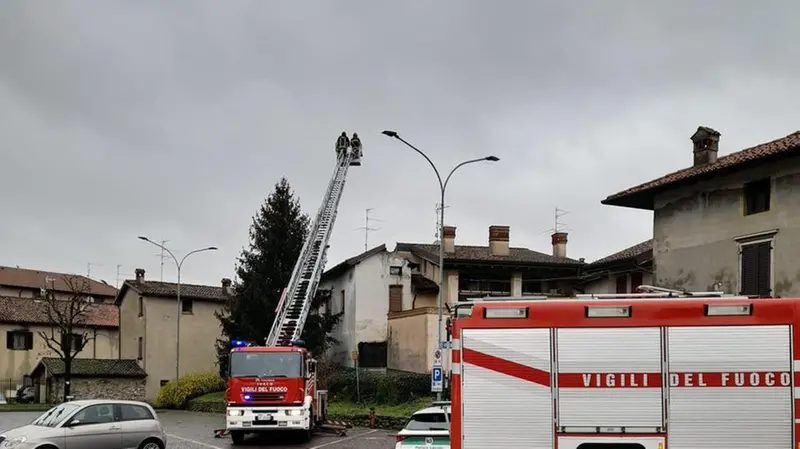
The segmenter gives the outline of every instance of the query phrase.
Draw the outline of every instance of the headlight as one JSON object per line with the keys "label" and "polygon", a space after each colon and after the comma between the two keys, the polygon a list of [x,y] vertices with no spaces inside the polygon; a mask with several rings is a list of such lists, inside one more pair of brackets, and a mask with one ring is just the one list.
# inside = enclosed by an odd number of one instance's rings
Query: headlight
{"label": "headlight", "polygon": [[295,409],[291,409],[293,410],[287,410],[286,413],[289,416],[299,416],[303,414],[303,410]]}
{"label": "headlight", "polygon": [[243,414],[243,410],[231,409],[229,409],[228,412],[228,416],[242,416]]}
{"label": "headlight", "polygon": [[19,437],[13,438],[12,439],[4,441],[3,443],[3,447],[8,448],[12,448],[22,444],[26,442],[27,438],[23,436]]}

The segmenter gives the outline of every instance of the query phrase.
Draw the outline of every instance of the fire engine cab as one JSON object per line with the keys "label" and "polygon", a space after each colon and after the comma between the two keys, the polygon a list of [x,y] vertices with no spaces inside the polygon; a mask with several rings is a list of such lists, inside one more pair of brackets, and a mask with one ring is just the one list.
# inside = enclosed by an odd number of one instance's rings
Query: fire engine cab
{"label": "fire engine cab", "polygon": [[576,298],[493,301],[475,301],[456,313],[452,331],[452,409],[451,444],[454,449],[504,448],[509,449],[708,449],[800,448],[800,404],[795,386],[800,357],[800,341],[796,327],[800,324],[800,299],[753,299],[714,292],[683,293],[643,286],[652,293],[620,295],[580,295]]}

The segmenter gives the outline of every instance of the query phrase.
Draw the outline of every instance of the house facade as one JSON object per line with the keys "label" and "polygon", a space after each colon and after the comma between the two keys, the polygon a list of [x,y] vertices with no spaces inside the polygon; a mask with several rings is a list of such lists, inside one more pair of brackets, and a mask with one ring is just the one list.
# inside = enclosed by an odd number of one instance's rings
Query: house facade
{"label": "house facade", "polygon": [[795,249],[800,237],[800,132],[719,157],[721,133],[708,127],[699,127],[691,138],[692,166],[612,195],[603,200],[603,204],[653,211],[653,279],[657,285],[694,291],[721,290],[725,292],[768,297],[800,295],[800,253]]}
{"label": "house facade", "polygon": [[[22,387],[24,378],[29,375],[43,357],[61,357],[51,346],[60,349],[61,331],[48,312],[49,305],[46,301],[27,297],[0,297],[0,335],[4,335],[6,340],[5,348],[0,350],[0,388],[7,396],[14,397],[16,390]],[[73,328],[73,339],[86,339],[84,347],[77,353],[76,358],[83,359],[95,358],[114,359],[119,358],[119,310],[112,304],[90,304],[81,320],[81,325]]]}
{"label": "house facade", "polygon": [[[341,341],[331,352],[337,361],[353,367],[350,355],[357,351],[360,366],[426,373],[432,365],[439,330],[438,311],[438,281],[440,274],[438,259],[438,244],[400,242],[391,253],[383,245],[347,260],[324,273],[319,288],[331,290],[331,308],[334,313],[344,310],[342,321],[334,336]],[[487,246],[456,245],[456,227],[446,226],[443,235],[445,256],[444,297],[447,308],[458,302],[486,296],[532,295],[569,296],[579,283],[582,261],[566,257],[567,233],[557,233],[552,236],[553,255],[509,245],[510,230],[509,226],[490,226]],[[443,317],[450,315],[446,309]]]}
{"label": "house facade", "polygon": [[[221,311],[232,292],[231,279],[223,279],[221,286],[181,284],[181,305],[177,304],[177,283],[145,280],[145,269],[138,268],[135,280],[126,280],[121,287],[115,302],[120,310],[120,358],[138,360],[141,366],[147,373],[145,395],[148,400],[154,401],[162,385],[176,377],[176,351],[180,352],[179,368],[181,376],[192,373],[218,371],[215,344],[221,333],[221,326],[214,312]],[[178,340],[177,321],[180,316],[180,337]],[[176,348],[176,342],[180,342],[180,349]]]}

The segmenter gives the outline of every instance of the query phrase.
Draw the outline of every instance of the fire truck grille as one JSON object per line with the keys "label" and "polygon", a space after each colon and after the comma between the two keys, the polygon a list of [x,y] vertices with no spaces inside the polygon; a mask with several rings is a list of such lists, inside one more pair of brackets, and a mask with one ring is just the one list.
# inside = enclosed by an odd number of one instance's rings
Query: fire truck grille
{"label": "fire truck grille", "polygon": [[267,393],[256,393],[252,394],[252,401],[267,402],[276,402],[283,401],[285,397],[285,394]]}

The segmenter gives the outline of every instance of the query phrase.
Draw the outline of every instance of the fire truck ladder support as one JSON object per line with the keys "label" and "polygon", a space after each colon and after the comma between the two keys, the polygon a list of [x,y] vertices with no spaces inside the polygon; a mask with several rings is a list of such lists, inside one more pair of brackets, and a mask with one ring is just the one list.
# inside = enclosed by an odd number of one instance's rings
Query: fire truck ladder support
{"label": "fire truck ladder support", "polygon": [[310,311],[312,301],[317,291],[317,286],[324,268],[327,249],[346,179],[348,169],[355,158],[360,156],[361,149],[349,151],[343,151],[338,155],[336,167],[309,235],[302,249],[284,297],[266,342],[266,346],[288,346],[294,341],[300,339],[306,319]]}

